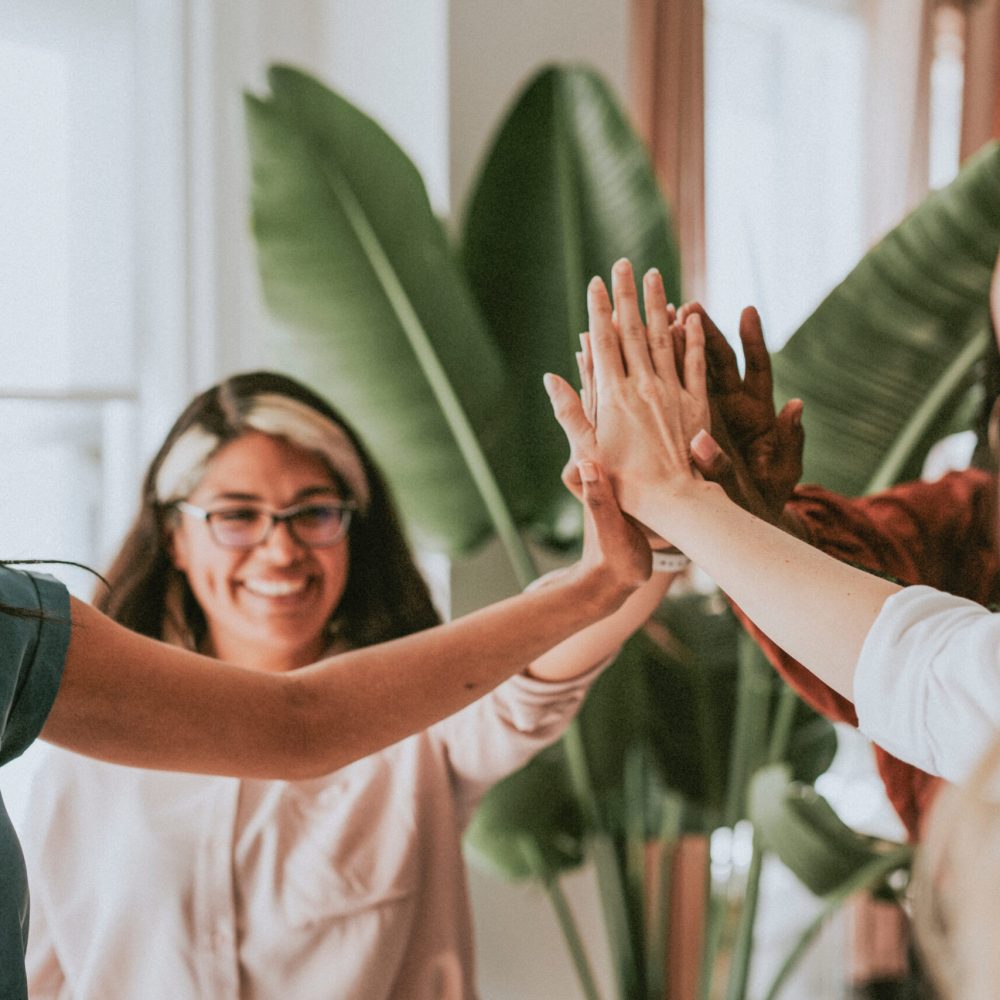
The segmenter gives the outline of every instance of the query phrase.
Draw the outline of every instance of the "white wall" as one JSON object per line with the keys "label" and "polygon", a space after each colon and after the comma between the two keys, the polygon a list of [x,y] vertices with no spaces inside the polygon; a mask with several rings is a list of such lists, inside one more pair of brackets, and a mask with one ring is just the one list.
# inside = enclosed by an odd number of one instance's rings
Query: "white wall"
{"label": "white wall", "polygon": [[628,4],[594,0],[506,0],[500,3],[483,0],[451,0],[449,23],[450,169],[453,206],[460,207],[471,184],[483,152],[505,106],[525,82],[541,66],[551,61],[587,63],[602,73],[624,101],[628,74]]}

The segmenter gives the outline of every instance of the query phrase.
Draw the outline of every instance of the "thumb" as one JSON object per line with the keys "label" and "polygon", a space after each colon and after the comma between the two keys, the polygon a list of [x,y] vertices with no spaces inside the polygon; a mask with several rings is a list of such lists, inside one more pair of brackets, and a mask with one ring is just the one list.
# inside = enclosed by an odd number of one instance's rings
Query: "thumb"
{"label": "thumb", "polygon": [[610,481],[601,468],[599,464],[593,461],[586,460],[578,462],[578,466],[582,487],[582,499],[587,518],[595,532],[595,542],[622,527],[625,519],[619,507]]}
{"label": "thumb", "polygon": [[694,464],[706,479],[721,486],[730,500],[752,513],[767,520],[771,519],[757,490],[751,484],[741,480],[740,471],[734,463],[707,431],[702,430],[691,440],[691,453]]}
{"label": "thumb", "polygon": [[699,472],[706,478],[726,487],[723,479],[730,478],[735,481],[735,475],[732,462],[713,437],[706,431],[700,430],[691,441],[691,455],[694,463]]}
{"label": "thumb", "polygon": [[561,473],[561,480],[565,486],[577,500],[582,500],[582,484],[578,464],[571,456],[565,465]]}
{"label": "thumb", "polygon": [[595,443],[593,429],[587,417],[580,399],[574,389],[560,376],[548,373],[542,379],[556,418],[567,437],[572,453],[578,455],[586,454],[593,449]]}

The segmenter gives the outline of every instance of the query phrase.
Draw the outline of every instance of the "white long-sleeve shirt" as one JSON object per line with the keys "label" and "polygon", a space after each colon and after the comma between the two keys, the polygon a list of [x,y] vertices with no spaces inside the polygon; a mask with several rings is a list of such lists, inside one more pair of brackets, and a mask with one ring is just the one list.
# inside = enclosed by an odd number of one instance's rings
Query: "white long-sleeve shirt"
{"label": "white long-sleeve shirt", "polygon": [[549,684],[518,675],[454,717],[322,779],[294,782],[237,780],[145,771],[101,763],[49,748],[39,761],[30,807],[21,828],[33,891],[27,967],[33,1000],[415,1000],[475,997],[471,922],[459,837],[484,790],[561,736],[601,667],[571,681]]}
{"label": "white long-sleeve shirt", "polygon": [[861,731],[898,758],[952,781],[963,781],[1000,731],[1000,616],[973,602],[923,586],[913,586],[896,593],[885,603],[863,645],[854,680],[854,701]]}

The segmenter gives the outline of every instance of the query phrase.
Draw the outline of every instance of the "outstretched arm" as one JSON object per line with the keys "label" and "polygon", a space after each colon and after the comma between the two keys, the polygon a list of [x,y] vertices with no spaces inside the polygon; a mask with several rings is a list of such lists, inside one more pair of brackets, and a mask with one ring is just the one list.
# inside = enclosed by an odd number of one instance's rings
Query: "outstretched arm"
{"label": "outstretched arm", "polygon": [[[772,639],[800,660],[837,691],[851,698],[855,666],[865,638],[886,599],[899,590],[895,585],[837,562],[734,505],[719,486],[703,481],[692,468],[683,412],[704,404],[702,322],[697,312],[686,319],[685,384],[678,379],[671,338],[644,337],[630,265],[620,260],[612,274],[619,330],[611,321],[611,305],[603,283],[594,278],[587,292],[597,397],[596,459],[609,471],[622,509],[677,545],[716,581]],[[581,409],[577,396],[564,381],[550,377],[547,382],[558,420],[572,434],[572,416]],[[660,307],[656,276],[647,276],[645,284],[647,315]]]}
{"label": "outstretched arm", "polygon": [[596,529],[578,564],[555,585],[514,597],[450,623],[383,644],[354,651],[289,674],[270,675],[215,662],[132,633],[81,602],[72,602],[73,627],[61,687],[41,735],[72,750],[117,763],[174,770],[291,779],[327,773],[399,740],[460,709],[570,635],[615,611],[650,575],[649,549],[634,546],[605,476],[585,483],[585,498]]}
{"label": "outstretched arm", "polygon": [[[625,640],[644,624],[660,602],[677,573],[652,573],[649,580],[631,595],[619,609],[607,617],[581,630],[533,661],[526,671],[528,675],[544,681],[558,682],[570,679],[584,673],[616,652]],[[627,524],[626,529],[631,540],[638,550],[648,549],[648,545],[637,527]],[[599,474],[599,468],[591,463],[581,462],[583,475]],[[595,529],[589,510],[585,515],[585,533],[592,533]]]}

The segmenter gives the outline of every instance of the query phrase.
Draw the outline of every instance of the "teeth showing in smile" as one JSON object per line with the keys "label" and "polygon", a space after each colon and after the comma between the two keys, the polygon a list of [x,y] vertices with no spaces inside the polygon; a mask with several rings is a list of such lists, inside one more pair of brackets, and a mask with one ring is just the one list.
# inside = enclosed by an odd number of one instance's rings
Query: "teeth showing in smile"
{"label": "teeth showing in smile", "polygon": [[275,580],[256,579],[243,581],[243,586],[253,594],[266,597],[285,597],[300,593],[306,588],[307,583],[305,579],[292,581],[282,580]]}

